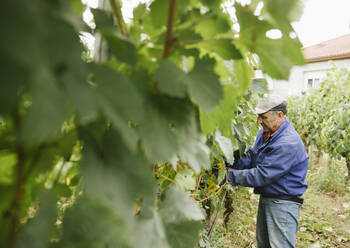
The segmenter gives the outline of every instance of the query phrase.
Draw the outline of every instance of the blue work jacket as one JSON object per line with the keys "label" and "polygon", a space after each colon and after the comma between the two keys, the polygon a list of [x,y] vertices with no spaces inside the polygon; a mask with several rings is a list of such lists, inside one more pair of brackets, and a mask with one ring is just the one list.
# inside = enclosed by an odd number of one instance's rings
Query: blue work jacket
{"label": "blue work jacket", "polygon": [[302,196],[307,188],[307,183],[305,179],[307,172],[309,159],[304,146],[299,136],[286,117],[286,119],[274,135],[264,142],[262,128],[259,132],[254,147],[249,150],[246,156],[234,161],[233,168],[228,170],[228,180],[233,185],[238,185],[254,187],[254,192],[266,197],[272,197],[281,199],[285,199],[296,196]]}

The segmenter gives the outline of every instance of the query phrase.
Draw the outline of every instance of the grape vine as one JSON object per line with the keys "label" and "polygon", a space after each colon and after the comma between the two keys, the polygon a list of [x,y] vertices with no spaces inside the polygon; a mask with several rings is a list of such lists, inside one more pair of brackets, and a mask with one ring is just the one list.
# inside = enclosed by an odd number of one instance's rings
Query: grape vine
{"label": "grape vine", "polygon": [[316,156],[316,165],[320,157],[323,152],[329,154],[332,158],[339,159],[344,159],[348,170],[347,180],[349,180],[350,170],[350,158],[349,134],[350,132],[348,123],[350,114],[350,96],[349,92],[350,88],[350,70],[343,68],[337,68],[333,65],[325,78],[321,83],[320,89],[313,89],[303,96],[289,99],[291,108],[289,114],[291,120],[295,125],[303,140],[306,147],[311,151],[311,148],[315,147],[317,151]]}
{"label": "grape vine", "polygon": [[[1,80],[0,89],[0,244],[4,247],[66,247],[193,247],[197,246],[205,215],[199,204],[202,199],[210,197],[217,202],[217,179],[204,176],[204,171],[210,171],[214,160],[223,155],[232,160],[232,151],[237,149],[243,153],[254,138],[258,126],[249,122],[256,117],[250,115],[256,100],[255,95],[265,93],[261,81],[252,81],[254,67],[258,64],[267,75],[278,79],[287,79],[292,65],[304,63],[299,40],[290,35],[294,31],[290,23],[297,18],[300,11],[299,0],[263,0],[264,6],[258,17],[255,13],[259,1],[252,0],[250,4],[226,3],[234,12],[228,14],[222,0],[155,0],[147,4],[140,4],[134,9],[132,23],[125,23],[121,13],[121,1],[110,0],[108,9],[92,9],[96,28],[89,28],[81,19],[85,7],[80,0],[32,0],[4,0],[0,9],[0,27],[4,35],[0,43]],[[79,37],[82,32],[88,32],[102,39],[104,55],[91,60]],[[266,36],[266,31],[279,28],[284,36],[274,41]],[[207,181],[206,192],[199,189],[203,179]],[[239,31],[233,27],[239,25]]]}

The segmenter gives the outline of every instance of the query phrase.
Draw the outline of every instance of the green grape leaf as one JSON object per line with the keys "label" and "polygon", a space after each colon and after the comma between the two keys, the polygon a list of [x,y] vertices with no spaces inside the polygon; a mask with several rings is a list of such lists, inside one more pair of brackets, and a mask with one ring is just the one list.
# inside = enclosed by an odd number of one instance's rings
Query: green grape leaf
{"label": "green grape leaf", "polygon": [[28,221],[20,232],[18,239],[16,243],[16,248],[23,248],[28,247],[28,243],[29,244],[34,247],[39,248],[45,248],[49,246],[52,231],[57,218],[55,197],[53,196],[52,192],[43,192],[41,198],[39,206],[39,212],[36,217]]}
{"label": "green grape leaf", "polygon": [[[86,146],[83,151],[82,170],[83,179],[87,195],[104,201],[111,207],[123,213],[123,218],[127,221],[131,221],[132,217],[133,206],[137,197],[146,197],[155,193],[155,182],[153,177],[151,168],[144,159],[142,155],[134,153],[124,144],[119,134],[112,129],[104,131],[102,130],[95,130],[96,134],[96,138],[92,139],[89,135],[85,139]],[[99,146],[99,150],[95,149]],[[98,138],[102,140],[95,140]]]}
{"label": "green grape leaf", "polygon": [[262,78],[256,78],[252,80],[252,83],[250,89],[254,94],[263,94],[268,93],[268,85],[266,79]]}
{"label": "green grape leaf", "polygon": [[232,84],[228,84],[223,86],[224,94],[224,98],[220,101],[220,105],[213,110],[212,112],[208,113],[201,111],[200,116],[201,114],[201,126],[204,133],[206,134],[215,133],[217,126],[221,130],[224,136],[228,137],[232,137],[232,133],[231,128],[232,120],[234,117],[234,112],[237,108],[236,104],[238,95],[240,91]]}
{"label": "green grape leaf", "polygon": [[[15,194],[16,190],[14,186],[12,185],[5,185],[1,183],[0,184],[0,192],[1,196],[0,203],[0,213],[2,216],[6,215],[9,210],[13,205],[13,195]],[[8,219],[1,219],[1,222],[2,230],[9,230],[10,222],[10,220]],[[4,235],[5,231],[3,231],[1,237],[0,235],[0,239],[3,243],[4,237]]]}
{"label": "green grape leaf", "polygon": [[110,49],[115,57],[120,61],[128,64],[132,66],[135,65],[136,61],[136,49],[134,45],[131,41],[127,39],[123,36],[119,34],[115,34],[105,31],[101,31],[101,33],[106,40]]}
{"label": "green grape leaf", "polygon": [[7,151],[0,151],[0,184],[6,185],[8,184],[12,184],[13,180],[13,173],[14,167],[17,162],[17,158],[15,153],[11,153]]}
{"label": "green grape leaf", "polygon": [[180,149],[178,153],[181,158],[181,160],[188,163],[197,174],[200,172],[201,168],[208,169],[210,168],[210,161],[209,156],[210,152],[209,148],[205,145],[205,136],[199,135],[192,137],[191,136],[185,137],[186,134],[190,136],[189,132],[184,131],[182,134],[180,142]]}
{"label": "green grape leaf", "polygon": [[207,14],[206,16],[202,17],[202,18],[195,27],[195,31],[199,34],[205,39],[211,39],[219,34],[225,33],[231,30],[229,22],[227,17],[223,15],[215,15]]}
{"label": "green grape leaf", "polygon": [[293,21],[297,21],[300,17],[302,13],[303,6],[301,1],[297,0],[264,0],[264,7],[269,14],[273,19],[276,25],[277,25],[281,28],[282,32],[286,32],[287,34],[291,31],[291,27],[290,23]]}
{"label": "green grape leaf", "polygon": [[289,58],[285,57],[286,56],[281,56],[281,52],[283,49],[283,45],[281,40],[275,40],[269,39],[265,37],[265,38],[260,41],[260,44],[256,51],[261,61],[263,71],[264,71],[274,78],[284,80],[288,80],[290,70],[293,65]]}
{"label": "green grape leaf", "polygon": [[82,2],[81,0],[70,0],[71,5],[74,11],[78,17],[82,17],[83,12],[85,8],[85,7]]}
{"label": "green grape leaf", "polygon": [[142,104],[140,96],[134,86],[120,73],[108,67],[100,65],[92,65],[92,70],[94,73],[94,78],[96,83],[97,99],[99,105],[106,115],[120,131],[124,139],[130,148],[134,149],[136,148],[137,136],[134,130],[128,126],[129,121],[137,122],[143,117]]}
{"label": "green grape leaf", "polygon": [[234,61],[220,61],[219,59],[218,63],[216,63],[214,70],[216,74],[218,74],[220,77],[220,81],[223,82],[231,82],[233,77],[232,62]]}
{"label": "green grape leaf", "polygon": [[[237,13],[237,17],[240,24],[240,42],[242,43],[254,52],[259,56],[263,71],[274,78],[288,80],[290,70],[293,64],[292,61],[302,63],[300,56],[301,51],[297,51],[299,44],[296,42],[290,42],[291,38],[287,37],[283,39],[271,39],[265,36],[267,31],[275,27],[265,20],[259,20],[248,7],[243,7],[236,2],[235,6]],[[292,52],[285,52],[289,50],[296,52],[296,54],[292,54]],[[281,55],[290,55],[288,56],[283,56]]]}
{"label": "green grape leaf", "polygon": [[71,178],[70,178],[69,182],[69,186],[77,186],[78,185],[80,181],[80,177],[77,175],[75,176]]}
{"label": "green grape leaf", "polygon": [[[136,224],[135,236],[137,237],[135,244],[146,248],[151,248],[188,247],[193,247],[197,241],[199,232],[202,227],[200,221],[177,219],[178,213],[185,211],[180,203],[185,203],[184,208],[193,208],[193,200],[177,189],[172,188],[165,193],[165,200],[162,200],[159,207],[160,209],[159,213],[153,210],[147,218],[142,210]],[[154,209],[154,199],[150,198],[145,202],[143,203],[143,207],[149,209]],[[181,202],[176,206],[173,205],[168,197],[178,198],[177,193],[181,195],[180,200]],[[195,211],[191,210],[192,214],[191,216],[196,216],[197,206],[195,202]],[[169,221],[171,220],[175,220],[175,222]],[[171,204],[170,207],[166,204]],[[170,201],[167,203],[164,201]]]}
{"label": "green grape leaf", "polygon": [[20,87],[20,82],[30,81],[31,77],[28,69],[15,63],[10,58],[6,58],[6,56],[2,56],[4,52],[0,50],[0,63],[4,66],[1,66],[0,71],[1,75],[3,75],[2,83],[0,85],[0,113],[4,116],[8,115],[15,110],[16,104],[19,100],[18,91]]}
{"label": "green grape leaf", "polygon": [[51,142],[50,144],[46,144],[42,145],[38,148],[36,152],[37,152],[38,160],[35,167],[36,171],[42,173],[46,172],[54,166],[58,159],[62,157],[65,161],[69,161],[72,153],[73,152],[73,148],[76,143],[77,139],[77,134],[75,129],[70,130],[72,131],[66,132],[56,139]]}
{"label": "green grape leaf", "polygon": [[56,194],[60,197],[70,197],[72,195],[72,191],[71,190],[66,184],[58,183],[58,184],[54,186],[54,190]]}
{"label": "green grape leaf", "polygon": [[192,115],[188,116],[188,122],[184,123],[185,125],[181,126],[181,128],[176,129],[176,134],[179,141],[179,149],[178,154],[182,161],[189,164],[194,171],[199,175],[201,168],[208,169],[210,168],[210,161],[209,157],[210,151],[206,144],[206,138],[200,131],[199,126],[198,113],[192,113]]}
{"label": "green grape leaf", "polygon": [[302,45],[298,38],[293,39],[288,36],[284,35],[282,38],[282,41],[284,45],[283,49],[283,53],[290,58],[293,64],[297,65],[301,65],[305,64],[305,60],[303,55],[301,51],[302,51]]}
{"label": "green grape leaf", "polygon": [[182,98],[186,96],[187,91],[186,82],[187,81],[186,74],[173,63],[171,61],[167,60],[163,60],[159,62],[159,66],[157,70],[155,72],[155,79],[158,86],[160,92],[169,95],[169,96],[180,97]]}
{"label": "green grape leaf", "polygon": [[[98,110],[97,96],[95,91],[88,83],[78,79],[78,78],[73,77],[66,81],[65,85],[67,90],[67,94],[69,97],[74,109],[77,111],[77,115],[82,123],[86,123],[95,120],[97,117],[99,109]],[[73,82],[74,78],[76,80]]]}
{"label": "green grape leaf", "polygon": [[213,52],[220,56],[222,59],[226,60],[237,59],[241,59],[242,57],[241,53],[240,52],[233,43],[232,39],[220,38],[222,39],[209,40],[205,40],[197,44],[198,47],[207,50],[205,51]]}
{"label": "green grape leaf", "polygon": [[150,6],[150,16],[154,27],[159,28],[166,25],[168,13],[169,5],[169,1],[160,0],[156,0],[152,2]]}
{"label": "green grape leaf", "polygon": [[159,209],[160,214],[165,223],[176,223],[187,220],[201,220],[205,217],[203,213],[197,202],[196,202],[185,193],[181,191],[176,187],[172,185],[166,192],[165,197],[160,204]]}
{"label": "green grape leaf", "polygon": [[60,133],[63,122],[67,119],[68,115],[67,101],[62,91],[58,89],[54,81],[51,77],[46,78],[42,77],[34,86],[33,91],[33,101],[32,105],[24,119],[23,127],[22,131],[24,140],[29,143],[39,143],[57,137]]}
{"label": "green grape leaf", "polygon": [[169,243],[171,247],[185,248],[190,247],[195,247],[198,241],[198,237],[200,232],[203,227],[202,223],[199,221],[186,221],[182,222],[172,223],[167,223],[165,224],[166,234]]}
{"label": "green grape leaf", "polygon": [[192,170],[187,168],[188,169],[185,169],[176,174],[175,181],[179,188],[180,186],[181,190],[186,191],[194,190],[196,185],[196,180],[193,174],[193,172]]}
{"label": "green grape leaf", "polygon": [[91,11],[93,14],[95,23],[98,30],[106,30],[111,31],[111,32],[116,30],[116,27],[114,26],[113,15],[112,13],[102,9],[91,9]]}
{"label": "green grape leaf", "polygon": [[133,16],[134,20],[138,20],[142,19],[144,15],[145,15],[147,11],[147,7],[145,3],[140,3],[138,6],[133,9]]}
{"label": "green grape leaf", "polygon": [[134,236],[138,238],[135,239],[135,247],[156,248],[170,248],[169,244],[168,244],[163,222],[161,217],[157,211],[154,211],[155,208],[154,199],[151,199],[153,203],[143,203],[143,208],[151,209],[153,210],[150,216],[145,217],[142,210],[139,218],[137,219]]}
{"label": "green grape leaf", "polygon": [[203,4],[207,6],[212,10],[215,9],[213,10],[218,10],[222,9],[220,8],[223,1],[221,0],[203,0],[203,2],[202,0]]}
{"label": "green grape leaf", "polygon": [[[167,24],[169,11],[170,1],[159,0],[155,0],[151,3],[150,8],[150,15],[152,23],[154,28],[158,29],[166,25]],[[179,0],[176,2],[175,21],[175,23],[178,18],[179,19],[183,12],[187,6],[189,0]]]}
{"label": "green grape leaf", "polygon": [[[65,13],[66,8],[59,9],[64,13],[58,13],[53,3],[37,8],[28,6],[23,2],[25,10],[20,14],[21,18],[11,23],[8,27],[13,28],[28,38],[26,48],[14,39],[7,49],[6,56],[10,56],[6,59],[10,62],[15,54],[18,68],[17,75],[27,71],[31,72],[23,82],[22,91],[32,95],[32,105],[29,109],[27,114],[24,118],[22,132],[24,141],[34,143],[54,138],[59,132],[62,124],[67,118],[69,113],[68,108],[68,100],[64,93],[64,84],[68,74],[74,78],[73,82],[82,74],[81,70],[83,65],[81,58],[82,46],[80,43],[78,34],[69,23],[59,16]],[[13,78],[11,74],[8,82],[20,79],[19,77]],[[11,13],[13,6],[9,6],[8,11]],[[10,29],[9,38],[14,35]],[[15,92],[20,96],[24,93]],[[12,72],[15,67],[8,70]],[[25,68],[24,72],[20,68]],[[51,27],[55,27],[54,31]]]}
{"label": "green grape leaf", "polygon": [[198,42],[202,40],[202,37],[192,29],[183,29],[185,30],[180,30],[175,33],[175,35],[178,39],[180,43],[183,42],[190,42],[188,43]]}
{"label": "green grape leaf", "polygon": [[217,75],[213,72],[212,67],[213,61],[207,58],[197,60],[195,66],[192,71],[188,74],[190,81],[188,88],[190,95],[198,104],[204,111],[209,112],[214,109],[219,102],[222,97],[222,91],[221,84],[219,80]]}
{"label": "green grape leaf", "polygon": [[262,38],[266,38],[265,33],[269,30],[275,28],[271,24],[264,20],[259,20],[248,7],[244,7],[236,2],[235,6],[237,18],[240,26],[239,41],[245,45],[249,49],[253,52],[255,52],[256,48],[259,44],[259,40],[262,36]]}
{"label": "green grape leaf", "polygon": [[237,135],[239,139],[242,139],[244,135],[245,131],[244,127],[242,123],[238,123],[233,125],[232,126],[232,127],[234,131],[233,131],[235,135]]}
{"label": "green grape leaf", "polygon": [[180,99],[157,95],[151,92],[151,88],[143,82],[147,79],[149,75],[139,72],[134,75],[134,82],[143,93],[143,104],[144,110],[148,115],[136,126],[142,139],[142,145],[147,155],[152,162],[156,162],[168,160],[179,154],[184,161],[189,162],[190,166],[199,172],[200,168],[208,168],[209,164],[207,148],[204,144],[203,139],[197,128],[198,126],[194,118],[195,112],[194,107],[188,99]]}
{"label": "green grape leaf", "polygon": [[240,88],[243,92],[250,87],[251,83],[251,79],[254,75],[254,73],[252,69],[248,64],[246,60],[242,59],[240,60],[238,60],[234,61],[234,72],[235,78],[238,83],[240,87]]}
{"label": "green grape leaf", "polygon": [[233,153],[233,147],[232,143],[230,139],[224,136],[223,137],[221,133],[218,129],[215,134],[215,139],[218,143],[221,150],[225,156],[227,158],[228,162],[232,164],[234,162]]}
{"label": "green grape leaf", "polygon": [[126,224],[120,216],[122,213],[117,211],[111,206],[97,199],[84,196],[76,202],[72,208],[68,209],[63,221],[63,235],[57,246],[61,248],[86,247],[86,248],[105,247],[120,247],[131,248],[130,239],[132,235],[126,226]]}
{"label": "green grape leaf", "polygon": [[[145,151],[149,158],[152,162],[156,162],[165,161],[171,158],[175,154],[178,149],[179,145],[174,132],[171,128],[172,121],[171,116],[168,112],[172,107],[181,106],[181,102],[165,97],[160,96],[158,97],[154,96],[145,98],[144,107],[147,112],[147,118],[141,121],[138,127],[139,133],[142,139],[142,143],[144,147]],[[157,130],[156,132],[153,130]]]}

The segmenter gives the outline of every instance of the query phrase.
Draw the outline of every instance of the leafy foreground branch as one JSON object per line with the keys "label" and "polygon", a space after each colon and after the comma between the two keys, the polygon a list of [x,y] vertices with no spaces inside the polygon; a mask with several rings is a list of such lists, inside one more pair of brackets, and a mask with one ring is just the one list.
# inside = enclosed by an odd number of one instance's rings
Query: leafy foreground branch
{"label": "leafy foreground branch", "polygon": [[[3,247],[88,247],[196,247],[205,217],[203,210],[190,194],[197,193],[196,200],[205,199],[215,191],[218,178],[211,175],[198,179],[200,191],[188,186],[187,181],[206,170],[210,170],[222,154],[232,158],[232,149],[240,149],[242,153],[252,141],[257,129],[248,113],[253,108],[256,95],[266,92],[264,82],[250,81],[253,75],[252,54],[257,54],[264,72],[274,78],[287,78],[292,64],[303,64],[299,40],[290,38],[292,16],[296,13],[297,1],[281,8],[277,1],[265,0],[262,19],[254,15],[255,5],[235,5],[239,33],[232,29],[233,21],[222,9],[220,1],[155,0],[148,6],[142,3],[134,9],[132,22],[126,25],[122,18],[118,1],[110,0],[113,12],[97,9],[92,10],[96,28],[89,30],[80,18],[85,7],[80,1],[5,0],[0,11],[0,27],[5,37],[0,44],[0,57],[2,81],[0,88],[0,243]],[[78,38],[81,30],[102,36],[108,46],[109,60],[97,63],[90,58],[82,60],[82,54],[88,54]],[[266,30],[280,28],[284,39],[272,40],[265,37]],[[231,145],[228,149],[223,149],[224,135]],[[201,203],[218,201],[217,196]],[[155,174],[154,166],[160,167]]]}

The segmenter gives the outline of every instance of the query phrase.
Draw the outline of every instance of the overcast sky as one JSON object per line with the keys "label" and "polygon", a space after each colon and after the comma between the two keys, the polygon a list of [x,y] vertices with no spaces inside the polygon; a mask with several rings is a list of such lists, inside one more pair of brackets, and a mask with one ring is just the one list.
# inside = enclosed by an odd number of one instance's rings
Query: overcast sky
{"label": "overcast sky", "polygon": [[[304,47],[319,43],[345,34],[350,33],[350,0],[302,0],[304,3],[304,11],[302,16],[299,21],[292,24],[298,36]],[[149,0],[123,0],[123,6],[122,11],[125,19],[128,23],[128,19],[132,18],[132,9],[140,2],[146,2]],[[91,7],[97,7],[98,0],[83,0],[83,2],[89,2]],[[251,0],[239,0],[239,2],[248,2]]]}
{"label": "overcast sky", "polygon": [[308,0],[304,1],[305,6],[303,14],[299,22],[293,24],[293,26],[296,31],[300,40],[304,46],[307,46],[319,43],[323,41],[331,39],[345,34],[350,33],[350,0]]}

